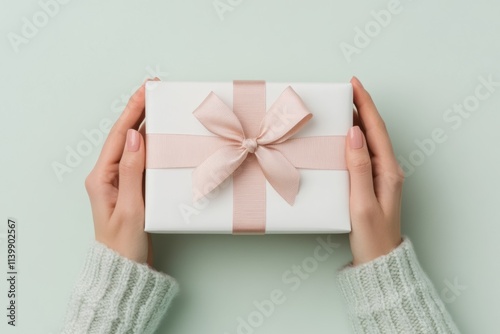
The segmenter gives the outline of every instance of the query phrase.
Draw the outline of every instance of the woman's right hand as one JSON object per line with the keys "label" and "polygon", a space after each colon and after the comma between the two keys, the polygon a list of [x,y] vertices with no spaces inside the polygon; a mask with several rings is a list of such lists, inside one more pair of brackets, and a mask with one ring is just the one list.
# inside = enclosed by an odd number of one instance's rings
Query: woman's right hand
{"label": "woman's right hand", "polygon": [[354,115],[356,126],[350,129],[347,137],[346,154],[347,165],[350,176],[350,209],[352,230],[349,237],[353,259],[353,265],[360,265],[390,252],[402,242],[400,214],[401,206],[402,189],[404,178],[404,174],[395,157],[392,146],[385,124],[378,111],[371,97],[357,78],[353,77],[351,81],[354,94],[354,103],[357,110]]}
{"label": "woman's right hand", "polygon": [[86,179],[85,184],[91,204],[94,222],[96,240],[117,252],[121,255],[139,263],[146,263],[152,266],[152,245],[150,235],[144,231],[144,215],[143,176],[145,161],[145,150],[143,137],[137,130],[144,117],[145,97],[145,83],[130,98],[127,105],[109,133],[96,165]]}

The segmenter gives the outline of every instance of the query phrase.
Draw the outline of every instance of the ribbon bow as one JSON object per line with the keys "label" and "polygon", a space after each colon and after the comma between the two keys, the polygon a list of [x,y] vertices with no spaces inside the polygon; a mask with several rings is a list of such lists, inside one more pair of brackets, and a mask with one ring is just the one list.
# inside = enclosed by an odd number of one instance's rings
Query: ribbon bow
{"label": "ribbon bow", "polygon": [[272,146],[286,141],[300,130],[313,116],[307,109],[302,100],[292,88],[288,86],[265,114],[261,121],[257,137],[247,136],[238,117],[215,93],[211,92],[193,114],[207,130],[218,136],[224,141],[223,146],[206,158],[193,172],[193,185],[194,201],[198,200],[212,191],[233,173],[245,160],[250,154],[254,154],[266,179],[285,201],[293,206],[299,187],[300,175],[295,166],[278,150]]}

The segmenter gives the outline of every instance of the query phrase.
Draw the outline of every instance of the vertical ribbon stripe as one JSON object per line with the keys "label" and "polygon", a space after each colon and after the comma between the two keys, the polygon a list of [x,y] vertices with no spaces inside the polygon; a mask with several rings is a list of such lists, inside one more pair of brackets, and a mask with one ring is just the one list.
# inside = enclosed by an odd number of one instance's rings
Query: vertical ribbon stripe
{"label": "vertical ribbon stripe", "polygon": [[[255,157],[252,153],[240,166],[233,175],[233,233],[265,233],[266,199],[266,194],[265,177]],[[262,81],[234,81],[233,86],[233,111],[240,121],[244,131],[245,138],[256,138],[259,134],[259,127],[266,111],[266,100],[265,83]]]}

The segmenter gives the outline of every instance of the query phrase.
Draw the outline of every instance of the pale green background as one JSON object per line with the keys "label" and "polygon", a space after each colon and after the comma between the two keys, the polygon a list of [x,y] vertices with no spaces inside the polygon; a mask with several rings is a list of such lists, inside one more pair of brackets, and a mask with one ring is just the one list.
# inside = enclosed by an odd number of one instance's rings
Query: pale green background
{"label": "pale green background", "polygon": [[[412,238],[422,265],[440,293],[448,293],[447,307],[464,333],[498,333],[500,253],[499,175],[499,87],[456,131],[443,118],[444,111],[474,93],[480,75],[500,80],[500,7],[495,0],[463,1],[400,0],[403,10],[349,63],[340,50],[340,42],[353,43],[354,29],[371,21],[370,11],[385,9],[389,1],[277,0],[244,0],[220,20],[210,0],[132,1],[74,1],[62,6],[57,14],[16,54],[7,37],[10,32],[20,34],[24,16],[30,18],[41,9],[36,1],[0,1],[0,95],[1,101],[0,170],[0,240],[0,309],[6,305],[5,258],[6,217],[13,216],[19,220],[19,299],[18,328],[8,328],[2,311],[1,333],[58,333],[65,310],[65,305],[93,235],[92,217],[83,182],[98,157],[100,145],[59,182],[51,166],[54,161],[64,162],[67,146],[74,148],[85,138],[81,131],[97,128],[102,118],[116,119],[127,95],[148,76],[157,74],[164,80],[200,80],[264,79],[271,81],[348,81],[353,74],[359,76],[372,94],[388,126],[397,154],[407,158],[417,147],[414,141],[428,138],[433,130],[441,127],[448,137],[405,182],[402,217],[404,233]],[[158,333],[191,334],[234,334],[237,316],[247,317],[253,309],[252,301],[266,299],[274,288],[284,290],[287,299],[254,333],[350,333],[345,306],[335,282],[335,271],[351,259],[347,234],[333,237],[342,246],[294,292],[280,279],[285,270],[311,256],[316,243],[316,235],[248,237],[201,235],[155,235],[156,266],[179,280],[182,290]],[[456,281],[467,288],[454,294],[446,287]]]}

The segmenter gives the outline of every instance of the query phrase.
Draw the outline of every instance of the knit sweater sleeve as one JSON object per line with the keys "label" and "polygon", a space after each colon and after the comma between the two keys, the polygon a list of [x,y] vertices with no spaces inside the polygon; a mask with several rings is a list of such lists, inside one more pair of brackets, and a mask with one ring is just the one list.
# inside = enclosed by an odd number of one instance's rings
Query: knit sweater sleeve
{"label": "knit sweater sleeve", "polygon": [[339,285],[346,300],[355,333],[460,333],[451,318],[433,285],[419,264],[411,242],[406,236],[402,243],[390,253],[367,263],[357,266],[349,265],[339,271],[338,276]]}
{"label": "knit sweater sleeve", "polygon": [[144,264],[140,264],[124,257],[99,242],[94,241],[89,250],[81,273],[69,301],[62,333],[66,334],[97,333],[152,333],[156,330],[170,303],[178,291],[178,284],[172,277],[159,272]]}

